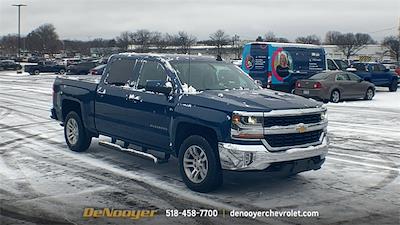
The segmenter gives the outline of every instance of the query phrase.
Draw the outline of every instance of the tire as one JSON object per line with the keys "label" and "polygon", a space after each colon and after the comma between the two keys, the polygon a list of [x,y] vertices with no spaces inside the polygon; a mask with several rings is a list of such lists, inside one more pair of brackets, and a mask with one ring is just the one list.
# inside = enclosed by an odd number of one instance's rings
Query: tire
{"label": "tire", "polygon": [[66,70],[63,69],[59,70],[59,74],[63,75],[64,73],[65,75],[65,71]]}
{"label": "tire", "polygon": [[88,135],[86,130],[79,115],[74,111],[72,111],[68,113],[64,122],[64,135],[66,142],[68,146],[72,151],[81,152],[87,150],[90,145],[92,137]]}
{"label": "tire", "polygon": [[393,80],[389,87],[389,91],[392,92],[396,92],[397,91],[398,85],[396,81],[394,80]]}
{"label": "tire", "polygon": [[366,100],[372,100],[375,94],[374,89],[370,87],[369,87],[366,92],[364,98]]}
{"label": "tire", "polygon": [[38,75],[40,74],[40,71],[38,70],[34,70],[33,74]]}
{"label": "tire", "polygon": [[331,94],[330,101],[334,103],[338,103],[341,99],[340,100],[340,96],[341,98],[339,90],[336,89],[332,91]]}
{"label": "tire", "polygon": [[[210,143],[204,137],[197,135],[192,135],[185,139],[180,147],[178,159],[179,161],[179,169],[184,182],[188,188],[194,191],[206,193],[216,189],[221,186],[223,181],[222,170],[220,164],[219,158],[216,152],[212,147]],[[188,175],[194,171],[199,171],[194,173],[194,178]],[[203,172],[198,172],[201,170]]]}
{"label": "tire", "polygon": [[3,71],[5,69],[2,67],[0,67],[0,71]]}

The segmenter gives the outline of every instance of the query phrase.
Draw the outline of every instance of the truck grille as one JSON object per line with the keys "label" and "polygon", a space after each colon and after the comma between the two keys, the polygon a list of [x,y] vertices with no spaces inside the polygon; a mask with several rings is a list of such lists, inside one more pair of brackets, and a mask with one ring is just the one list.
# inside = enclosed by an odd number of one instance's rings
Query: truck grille
{"label": "truck grille", "polygon": [[306,124],[317,123],[321,121],[321,115],[319,114],[311,114],[307,115],[290,116],[270,117],[264,117],[264,127],[282,126],[286,126],[293,125],[301,123]]}
{"label": "truck grille", "polygon": [[281,147],[294,146],[308,144],[318,142],[323,131],[324,130],[315,130],[317,131],[313,131],[302,133],[295,133],[281,134],[277,134],[265,135],[265,139],[271,147]]}

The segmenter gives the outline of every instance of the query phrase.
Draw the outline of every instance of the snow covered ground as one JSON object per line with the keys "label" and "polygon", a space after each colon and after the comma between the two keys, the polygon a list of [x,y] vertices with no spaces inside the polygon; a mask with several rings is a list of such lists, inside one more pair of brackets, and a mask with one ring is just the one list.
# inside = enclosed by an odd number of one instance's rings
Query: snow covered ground
{"label": "snow covered ground", "polygon": [[[261,172],[224,172],[224,187],[212,193],[202,194],[189,191],[181,180],[175,158],[166,164],[156,165],[149,161],[124,153],[100,147],[95,139],[89,150],[83,153],[71,152],[65,145],[62,127],[55,121],[49,118],[51,105],[52,85],[55,75],[47,74],[32,76],[10,72],[0,72],[0,224],[108,224],[125,223],[156,224],[207,224],[258,224],[263,223],[286,224],[399,224],[400,198],[399,172],[400,160],[400,92],[391,93],[385,88],[379,88],[373,101],[350,101],[337,104],[328,104],[331,147],[326,162],[321,170],[306,172],[292,178],[284,178]],[[259,210],[318,210],[321,216],[313,218],[263,218],[253,219],[221,217],[211,218],[166,218],[162,215],[151,219],[143,219],[136,221],[129,219],[86,219],[81,217],[84,207],[101,208],[105,207],[125,209],[156,209],[162,214],[165,209],[205,208]]]}

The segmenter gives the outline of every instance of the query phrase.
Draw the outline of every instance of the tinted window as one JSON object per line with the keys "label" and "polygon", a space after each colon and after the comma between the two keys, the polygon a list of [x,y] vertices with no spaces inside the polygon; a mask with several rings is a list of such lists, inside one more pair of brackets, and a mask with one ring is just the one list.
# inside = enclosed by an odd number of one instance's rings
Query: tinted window
{"label": "tinted window", "polygon": [[128,81],[136,80],[135,79],[134,74],[133,72],[136,61],[137,60],[121,59],[117,59],[111,63],[109,72],[106,81],[108,84],[119,85],[124,85],[128,83]]}
{"label": "tinted window", "polygon": [[138,89],[144,88],[147,81],[150,80],[158,80],[165,81],[167,77],[164,69],[160,63],[151,61],[145,62],[141,70],[138,85]]}
{"label": "tinted window", "polygon": [[352,67],[356,69],[358,71],[367,71],[366,68],[367,67],[363,64],[359,63],[357,64],[353,64]]}
{"label": "tinted window", "polygon": [[345,70],[348,66],[343,60],[334,60],[341,70]]}

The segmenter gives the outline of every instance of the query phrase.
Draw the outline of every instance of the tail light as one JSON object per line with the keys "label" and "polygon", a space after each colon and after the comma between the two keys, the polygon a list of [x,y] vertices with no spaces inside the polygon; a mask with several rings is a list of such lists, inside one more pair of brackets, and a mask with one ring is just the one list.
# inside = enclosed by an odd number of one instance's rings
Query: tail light
{"label": "tail light", "polygon": [[296,81],[296,86],[297,88],[301,88],[301,85],[300,81]]}
{"label": "tail light", "polygon": [[320,89],[322,86],[323,85],[319,82],[315,82],[317,83],[314,83],[313,88],[316,89]]}

